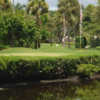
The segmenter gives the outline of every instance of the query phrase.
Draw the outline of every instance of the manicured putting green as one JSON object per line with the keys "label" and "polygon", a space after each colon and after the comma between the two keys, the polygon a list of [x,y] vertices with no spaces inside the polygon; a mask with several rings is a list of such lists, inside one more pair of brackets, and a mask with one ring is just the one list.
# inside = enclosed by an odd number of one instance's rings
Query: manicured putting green
{"label": "manicured putting green", "polygon": [[90,48],[92,49],[77,49],[73,47],[69,48],[65,47],[63,47],[60,45],[53,44],[52,46],[49,44],[42,44],[40,49],[34,50],[36,49],[28,48],[10,48],[3,50],[0,51],[0,56],[53,56],[51,57],[56,56],[79,56],[84,55],[82,56],[87,55],[100,55],[100,49],[99,48],[95,49]]}

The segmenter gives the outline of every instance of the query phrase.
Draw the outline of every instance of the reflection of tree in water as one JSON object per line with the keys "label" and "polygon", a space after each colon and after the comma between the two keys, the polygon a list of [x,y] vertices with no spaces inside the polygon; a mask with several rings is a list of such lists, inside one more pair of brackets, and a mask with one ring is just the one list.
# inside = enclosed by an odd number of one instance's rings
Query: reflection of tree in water
{"label": "reflection of tree in water", "polygon": [[54,88],[51,88],[47,91],[43,92],[41,92],[39,98],[38,96],[37,100],[100,100],[100,83],[99,82],[95,82],[92,84],[77,86],[71,86],[70,88],[70,86],[67,88],[65,88],[65,84],[63,88],[63,86],[59,86],[53,89]]}
{"label": "reflection of tree in water", "polygon": [[81,98],[78,100],[100,100],[100,83],[96,81],[97,82],[95,82],[91,85],[92,84],[88,85],[87,85],[81,88],[78,87],[76,90],[75,94],[77,98]]}
{"label": "reflection of tree in water", "polygon": [[73,97],[75,92],[76,88],[75,86],[71,85],[71,83],[61,83],[59,84],[54,84],[50,86],[49,85],[47,86],[43,86],[41,89],[40,95],[37,97],[37,100],[67,100],[67,98],[68,96]]}
{"label": "reflection of tree in water", "polygon": [[44,85],[42,84],[25,87],[18,88],[14,88],[3,91],[0,91],[0,100],[100,100],[100,82],[96,81],[94,82],[92,82],[84,84],[83,83],[81,84],[75,83],[77,84],[69,83],[68,81],[68,83],[46,84]]}

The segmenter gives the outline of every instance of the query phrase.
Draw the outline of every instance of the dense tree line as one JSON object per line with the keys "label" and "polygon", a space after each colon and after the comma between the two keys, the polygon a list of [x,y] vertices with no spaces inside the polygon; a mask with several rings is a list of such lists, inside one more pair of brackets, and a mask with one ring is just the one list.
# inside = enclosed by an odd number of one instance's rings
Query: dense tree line
{"label": "dense tree line", "polygon": [[[100,16],[100,0],[98,0],[98,1],[97,5],[93,5],[91,4],[89,5],[85,8],[83,8],[83,16],[84,14],[83,19],[83,35],[86,36],[89,43],[89,44],[93,43],[98,44],[99,41],[100,43],[100,18],[99,20]],[[97,40],[97,42],[97,43],[94,41]],[[93,46],[94,44],[92,44]]]}
{"label": "dense tree line", "polygon": [[[0,16],[0,31],[1,35],[0,33],[1,41],[2,43],[12,46],[23,46],[21,47],[25,46],[30,47],[34,39],[36,39],[35,36],[35,35],[39,30],[36,25],[34,19],[33,21],[33,17],[31,16],[21,16],[23,15],[19,13],[17,14],[12,14],[11,12],[7,13],[6,12],[1,15],[3,16]],[[28,20],[29,19],[31,20]]]}
{"label": "dense tree line", "polygon": [[[49,7],[45,0],[29,0],[27,4],[28,5],[24,5],[18,4],[14,5],[14,2],[11,2],[11,0],[0,0],[0,42],[7,45],[11,46],[24,47],[32,47],[39,48],[41,42],[45,42],[54,43],[54,42],[61,43],[64,41],[61,41],[67,37],[68,48],[69,46],[70,48],[70,42],[73,41],[76,36],[79,35],[79,31],[80,15],[80,5],[78,1],[79,0],[59,0],[58,6],[58,10],[54,11],[49,11]],[[99,35],[100,29],[100,20],[99,22],[100,15],[100,11],[99,13],[100,7],[100,0],[98,0],[98,5],[96,6],[92,5],[86,6],[88,7],[83,8],[83,36],[86,36],[89,41],[91,40],[91,37],[95,36],[100,37]]]}

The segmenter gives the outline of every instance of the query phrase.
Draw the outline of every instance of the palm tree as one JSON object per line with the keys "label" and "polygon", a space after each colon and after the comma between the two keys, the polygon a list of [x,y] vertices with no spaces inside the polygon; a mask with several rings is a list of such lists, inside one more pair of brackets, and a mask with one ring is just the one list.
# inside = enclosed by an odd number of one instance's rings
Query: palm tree
{"label": "palm tree", "polygon": [[2,10],[6,10],[10,8],[11,6],[11,0],[0,0],[0,9]]}
{"label": "palm tree", "polygon": [[25,5],[20,5],[22,4],[18,3],[16,4],[14,9],[17,10],[21,10],[25,8]]}
{"label": "palm tree", "polygon": [[67,38],[68,42],[68,47],[70,47],[70,34],[73,28],[79,21],[79,17],[80,7],[78,1],[79,0],[59,0],[59,2],[58,9],[62,17],[63,21],[64,36],[64,38],[65,38],[67,34],[68,40]]}
{"label": "palm tree", "polygon": [[12,0],[13,7],[12,5],[13,9],[13,13],[15,13],[14,1],[15,0]]}
{"label": "palm tree", "polygon": [[40,16],[41,16],[46,13],[48,12],[48,4],[44,1],[46,0],[29,0],[29,2],[27,7],[27,11],[30,15],[31,14],[35,16],[37,20],[37,24],[41,24]]}
{"label": "palm tree", "polygon": [[[37,25],[40,26],[41,29],[41,25],[42,23],[41,16],[42,18],[44,14],[45,15],[48,11],[48,4],[44,1],[46,0],[29,0],[29,2],[27,6],[27,13],[30,14],[31,14],[35,17]],[[40,48],[40,39],[38,34],[38,38],[35,40],[35,44],[36,46],[34,47],[39,48]]]}

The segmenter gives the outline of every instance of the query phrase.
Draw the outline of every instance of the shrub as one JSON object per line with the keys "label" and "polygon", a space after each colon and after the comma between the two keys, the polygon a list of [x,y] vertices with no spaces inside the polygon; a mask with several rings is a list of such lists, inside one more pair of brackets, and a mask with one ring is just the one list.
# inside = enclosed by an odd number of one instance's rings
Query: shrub
{"label": "shrub", "polygon": [[100,46],[100,38],[93,38],[92,36],[90,43],[91,47],[96,48],[94,47]]}
{"label": "shrub", "polygon": [[18,41],[22,35],[23,31],[23,27],[22,18],[19,16],[14,15],[10,14],[3,14],[0,18],[0,27],[1,25],[0,29],[0,33],[3,33],[1,34],[0,35],[0,37],[3,42],[4,43],[8,45],[14,46],[15,44],[16,39]]}
{"label": "shrub", "polygon": [[40,30],[38,26],[36,24],[35,20],[31,15],[23,16],[22,14],[18,13],[13,14],[10,12],[3,12],[3,14],[1,14],[0,19],[0,42],[6,44],[4,45],[9,45],[13,47],[31,47],[31,46],[34,41],[35,44],[34,40],[39,40],[39,42],[41,38],[40,37]]}
{"label": "shrub", "polygon": [[84,77],[88,77],[89,78],[95,74],[96,73],[100,71],[100,67],[96,66],[92,64],[82,64],[78,65],[77,71],[80,75],[80,76]]}
{"label": "shrub", "polygon": [[[75,47],[78,48],[85,48],[87,44],[87,41],[85,37],[81,37],[81,39],[80,39],[79,35],[78,37],[76,37],[75,43]],[[81,44],[80,45],[80,43],[81,43]]]}
{"label": "shrub", "polygon": [[[48,57],[44,58],[42,57],[37,59],[29,57],[23,57],[25,58],[20,57],[16,58],[17,57],[0,57],[0,81],[4,82],[2,81],[8,80],[8,76],[9,78],[9,80],[18,81],[33,80],[48,79],[67,78],[66,77],[79,74],[85,76],[90,76],[96,72],[100,71],[99,70],[99,67],[95,67],[95,66],[100,65],[100,56],[94,56],[92,57],[93,63],[95,65],[87,64],[91,61],[91,57],[89,56],[85,56],[87,57],[74,57],[76,58],[61,57],[55,58],[57,57]],[[77,66],[78,64],[78,68]]]}

